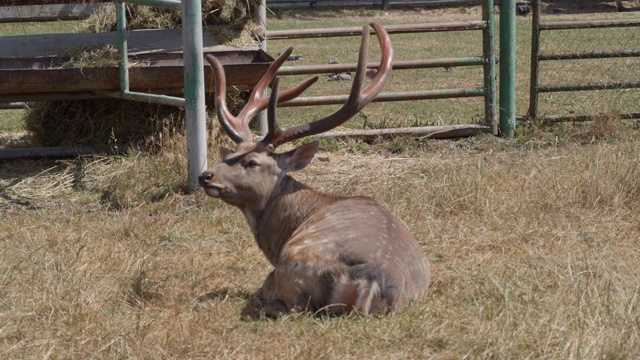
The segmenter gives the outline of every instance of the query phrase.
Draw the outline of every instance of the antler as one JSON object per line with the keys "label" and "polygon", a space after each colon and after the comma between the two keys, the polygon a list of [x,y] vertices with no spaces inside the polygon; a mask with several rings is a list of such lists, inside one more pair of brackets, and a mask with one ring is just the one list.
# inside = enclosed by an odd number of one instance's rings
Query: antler
{"label": "antler", "polygon": [[264,145],[274,148],[287,142],[328,131],[342,124],[355,115],[377,96],[388,81],[392,65],[393,51],[390,39],[387,33],[381,25],[374,23],[370,24],[374,29],[378,37],[382,53],[380,65],[377,73],[370,84],[363,90],[366,68],[370,29],[366,24],[363,28],[358,63],[351,90],[347,102],[335,113],[310,123],[295,126],[284,130],[279,127],[276,120],[276,103],[282,102],[281,97],[285,94],[278,95],[277,87],[278,79],[274,83],[272,95],[277,101],[273,100],[269,107],[268,122],[269,128],[268,133],[262,141]]}
{"label": "antler", "polygon": [[[252,136],[249,126],[250,120],[260,111],[269,106],[268,115],[268,133],[261,142],[273,149],[279,145],[304,137],[328,131],[342,124],[355,115],[377,96],[388,81],[392,65],[393,50],[388,34],[380,24],[372,23],[380,44],[382,55],[380,64],[376,75],[368,86],[363,91],[366,69],[367,57],[370,34],[370,29],[367,24],[363,28],[358,63],[350,94],[346,103],[335,113],[315,121],[282,130],[277,123],[276,116],[276,104],[290,100],[298,96],[319,79],[317,76],[307,80],[297,87],[279,92],[278,87],[279,80],[276,76],[276,72],[293,51],[290,47],[275,60],[255,87],[247,103],[238,116],[232,116],[226,105],[226,82],[223,68],[219,61],[211,55],[206,56],[214,71],[215,79],[215,105],[219,122],[226,133],[237,143],[252,141]],[[261,96],[266,87],[274,81],[272,93],[270,98]]]}
{"label": "antler", "polygon": [[[206,55],[206,59],[210,64],[214,72],[215,84],[215,106],[219,122],[224,130],[231,139],[237,143],[247,141],[252,141],[252,135],[249,125],[250,120],[259,112],[267,107],[269,98],[261,96],[264,91],[274,78],[278,69],[286,60],[294,49],[290,47],[275,60],[253,90],[246,105],[237,116],[233,116],[226,105],[226,80],[224,71],[222,66],[218,59],[211,55]],[[298,86],[294,88],[283,91],[278,97],[278,102],[283,102],[294,98],[298,96],[319,79],[316,76],[307,80]]]}

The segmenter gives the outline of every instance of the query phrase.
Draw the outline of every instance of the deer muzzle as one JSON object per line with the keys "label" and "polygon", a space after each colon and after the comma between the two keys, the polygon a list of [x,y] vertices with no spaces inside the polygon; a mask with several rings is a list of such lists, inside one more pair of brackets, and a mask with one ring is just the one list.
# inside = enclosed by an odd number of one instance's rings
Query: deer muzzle
{"label": "deer muzzle", "polygon": [[222,192],[224,187],[220,184],[214,183],[212,181],[213,177],[213,173],[209,171],[205,171],[200,175],[198,177],[199,185],[205,190],[206,194],[212,197],[219,197],[221,192]]}

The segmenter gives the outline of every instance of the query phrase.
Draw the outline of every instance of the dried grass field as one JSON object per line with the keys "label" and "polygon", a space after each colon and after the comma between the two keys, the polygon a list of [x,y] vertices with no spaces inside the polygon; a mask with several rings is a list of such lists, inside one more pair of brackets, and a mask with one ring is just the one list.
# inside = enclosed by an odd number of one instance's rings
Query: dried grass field
{"label": "dried grass field", "polygon": [[[524,125],[514,141],[485,136],[453,141],[396,138],[366,142],[356,139],[323,139],[320,153],[308,168],[294,176],[322,191],[340,194],[372,196],[399,217],[415,235],[432,267],[433,282],[427,299],[399,312],[374,318],[346,317],[329,318],[297,313],[274,321],[255,312],[252,296],[272,269],[256,245],[240,211],[199,193],[183,195],[186,170],[186,141],[175,135],[156,155],[142,153],[60,160],[0,161],[0,359],[78,359],[82,358],[191,359],[217,358],[240,359],[449,359],[472,358],[511,359],[640,359],[640,135],[637,122],[622,123],[611,116],[587,124],[556,126]],[[442,15],[416,12],[400,13],[408,22],[446,20]],[[372,9],[364,14],[349,14],[350,20],[364,22],[389,16]],[[272,19],[275,25],[302,23],[307,21],[290,15]],[[428,106],[430,102],[403,103],[407,114]],[[1,135],[19,131],[14,121]],[[519,26],[526,29],[529,20],[519,19]],[[212,146],[210,163],[218,161]],[[468,16],[452,10],[453,18]],[[527,97],[519,85],[519,98]],[[394,122],[392,110],[385,117]]]}

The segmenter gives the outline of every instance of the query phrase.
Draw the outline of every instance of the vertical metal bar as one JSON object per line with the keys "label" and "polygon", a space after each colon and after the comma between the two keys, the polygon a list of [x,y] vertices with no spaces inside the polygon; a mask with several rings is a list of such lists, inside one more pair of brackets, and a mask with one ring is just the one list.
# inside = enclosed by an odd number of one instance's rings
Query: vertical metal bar
{"label": "vertical metal bar", "polygon": [[203,59],[203,44],[201,4],[200,0],[182,0],[182,23],[184,70],[185,109],[188,165],[188,193],[196,190],[198,186],[198,176],[207,166],[206,125],[205,98]]}
{"label": "vertical metal bar", "polygon": [[500,114],[500,131],[503,136],[509,138],[513,138],[515,133],[516,125],[516,104],[515,91],[516,63],[515,52],[516,48],[515,3],[516,0],[502,0],[500,14]]}
{"label": "vertical metal bar", "polygon": [[389,0],[382,0],[382,9],[383,11],[387,11],[389,8]]}
{"label": "vertical metal bar", "polygon": [[485,122],[492,125],[494,136],[499,134],[496,112],[497,104],[496,83],[495,46],[494,41],[495,29],[494,0],[485,0],[483,3],[483,20],[486,21],[488,26],[483,31],[483,46],[484,68],[485,107]]}
{"label": "vertical metal bar", "polygon": [[120,91],[128,91],[129,89],[128,57],[127,31],[126,20],[126,6],[124,2],[118,1],[116,4],[117,30],[118,46],[120,57],[119,65],[120,85]]}
{"label": "vertical metal bar", "polygon": [[532,32],[531,59],[530,88],[530,94],[528,116],[529,119],[534,119],[537,117],[538,101],[539,54],[540,52],[540,9],[541,7],[540,0],[535,0],[531,3],[533,7]]}
{"label": "vertical metal bar", "polygon": [[[259,47],[262,51],[267,52],[267,39],[266,35],[267,31],[266,24],[266,0],[262,0],[255,10],[255,15],[254,13],[255,20],[262,30],[262,37],[260,40]],[[267,113],[265,109],[257,114],[258,127],[257,131],[260,136],[263,136],[267,134],[268,130]],[[267,96],[267,91],[265,88],[263,96]]]}

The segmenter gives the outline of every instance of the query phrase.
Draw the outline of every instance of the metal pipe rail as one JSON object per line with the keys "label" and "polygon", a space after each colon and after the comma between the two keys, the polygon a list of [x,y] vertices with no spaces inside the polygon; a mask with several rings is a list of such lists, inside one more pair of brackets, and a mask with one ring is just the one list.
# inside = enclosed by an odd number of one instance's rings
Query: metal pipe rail
{"label": "metal pipe rail", "polygon": [[[431,24],[387,25],[383,26],[389,34],[401,34],[431,32],[454,31],[481,30],[488,27],[487,21],[470,21],[468,22],[452,22]],[[266,32],[266,36],[267,40],[297,39],[304,38],[331,37],[354,36],[360,36],[362,33],[362,27],[341,27],[339,28],[327,28],[307,29],[285,30],[275,30]],[[371,34],[375,34],[372,29]]]}
{"label": "metal pipe rail", "polygon": [[539,30],[570,30],[579,29],[602,28],[611,28],[640,26],[640,19],[627,19],[623,20],[612,20],[590,21],[573,21],[551,22],[539,23]]}
{"label": "metal pipe rail", "polygon": [[[120,58],[119,64],[120,84],[120,92],[105,93],[111,97],[129,100],[144,102],[148,102],[183,107],[186,99],[177,97],[157,95],[153,94],[133,92],[130,91],[128,55],[126,15],[125,2],[118,0],[116,7],[118,43],[118,47]],[[157,1],[157,6],[175,6],[175,1],[170,3],[170,0],[125,0],[128,2],[144,5],[148,5]],[[178,1],[178,6],[181,4]]]}
{"label": "metal pipe rail", "polygon": [[[384,102],[403,101],[452,98],[465,97],[482,97],[486,95],[485,88],[462,88],[460,89],[444,89],[406,92],[382,93],[372,100],[372,102]],[[332,96],[302,97],[293,99],[277,105],[281,107],[316,106],[319,105],[336,105],[343,104],[348,100],[348,95],[334,95]]]}
{"label": "metal pipe rail", "polygon": [[[479,66],[484,65],[485,61],[483,57],[475,56],[477,57],[453,58],[432,59],[420,60],[399,61],[392,63],[392,69],[399,70],[427,68],[448,67]],[[357,67],[357,63],[348,63],[346,64],[307,65],[305,66],[283,66],[278,71],[278,75],[303,75],[323,73],[333,73],[351,71],[355,71]],[[376,62],[368,62],[366,68],[377,68],[380,64]]]}
{"label": "metal pipe rail", "polygon": [[0,102],[0,109],[22,109],[25,107],[25,103],[23,102]]}
{"label": "metal pipe rail", "polygon": [[595,59],[617,58],[640,57],[640,50],[636,49],[628,50],[625,49],[621,50],[585,51],[579,52],[553,53],[541,53],[537,56],[539,61],[566,60]]}
{"label": "metal pipe rail", "polygon": [[126,0],[126,2],[134,4],[154,7],[158,7],[175,10],[181,10],[181,5],[182,5],[180,0]]}
{"label": "metal pipe rail", "polygon": [[[547,115],[540,117],[540,120],[547,123],[553,123],[576,122],[581,122],[592,121],[595,119],[610,116],[607,114],[585,114],[581,115],[571,114],[566,115]],[[632,113],[616,115],[616,117],[622,120],[640,119],[640,112],[635,112],[637,113]]]}
{"label": "metal pipe rail", "polygon": [[96,147],[84,145],[78,145],[80,146],[64,147],[49,147],[27,148],[20,148],[2,149],[1,153],[1,157],[3,160],[28,158],[73,157],[96,154],[125,154],[127,150],[126,146],[108,147]]}
{"label": "metal pipe rail", "polygon": [[550,85],[538,86],[538,92],[541,93],[558,92],[577,91],[600,90],[625,89],[640,89],[640,81],[635,81],[633,82],[623,82],[619,83],[613,82],[592,82],[581,84],[570,84]]}

